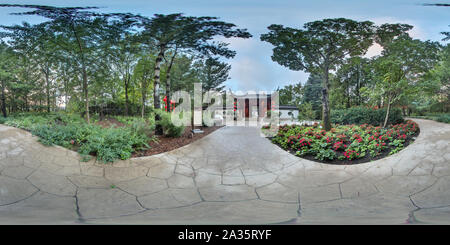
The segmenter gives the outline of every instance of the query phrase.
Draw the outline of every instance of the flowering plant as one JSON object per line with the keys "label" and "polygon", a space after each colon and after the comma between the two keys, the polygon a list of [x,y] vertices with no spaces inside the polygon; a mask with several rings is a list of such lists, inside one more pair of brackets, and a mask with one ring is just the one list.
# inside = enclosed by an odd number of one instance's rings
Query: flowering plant
{"label": "flowering plant", "polygon": [[335,160],[351,161],[357,159],[367,157],[376,157],[382,154],[393,154],[403,149],[404,145],[407,141],[413,140],[413,136],[417,134],[419,130],[418,125],[412,121],[407,121],[404,123],[398,124],[388,128],[377,127],[366,124],[358,125],[336,125],[329,131],[322,130],[318,125],[309,126],[291,125],[285,125],[281,126],[277,135],[271,139],[273,143],[280,145],[284,149],[294,152],[299,156],[311,156],[322,161]]}

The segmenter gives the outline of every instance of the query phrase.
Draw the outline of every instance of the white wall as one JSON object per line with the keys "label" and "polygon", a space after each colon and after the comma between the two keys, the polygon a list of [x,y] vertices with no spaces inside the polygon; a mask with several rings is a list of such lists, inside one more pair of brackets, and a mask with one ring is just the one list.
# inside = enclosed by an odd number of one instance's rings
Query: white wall
{"label": "white wall", "polygon": [[[297,119],[299,114],[298,110],[285,109],[281,109],[279,110],[280,112],[280,119],[291,119],[293,117],[295,119]],[[293,113],[292,114],[292,116],[288,114],[290,114],[289,112]]]}

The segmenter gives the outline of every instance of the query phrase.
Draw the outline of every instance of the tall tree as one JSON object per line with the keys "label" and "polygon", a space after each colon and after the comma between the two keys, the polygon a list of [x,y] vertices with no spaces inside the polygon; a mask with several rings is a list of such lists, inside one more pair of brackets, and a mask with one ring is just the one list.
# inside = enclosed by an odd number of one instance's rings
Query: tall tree
{"label": "tall tree", "polygon": [[373,42],[374,24],[369,21],[359,22],[352,20],[341,18],[336,19],[327,19],[306,23],[303,29],[299,29],[284,27],[281,25],[272,25],[268,27],[269,33],[261,35],[261,40],[268,42],[275,46],[273,50],[272,60],[292,70],[302,70],[313,73],[318,73],[322,75],[322,123],[325,130],[331,130],[329,97],[330,77],[330,70],[336,70],[339,65],[348,57],[364,54]]}
{"label": "tall tree", "polygon": [[[17,102],[22,104],[24,110],[28,111],[29,107],[29,98],[33,91],[35,91],[37,96],[42,97],[41,88],[46,87],[45,80],[43,85],[38,84],[38,82],[41,78],[42,73],[41,66],[42,57],[45,57],[43,49],[44,45],[40,45],[40,41],[42,36],[38,30],[33,28],[30,24],[25,22],[21,25],[7,26],[0,26],[7,32],[2,32],[2,36],[7,37],[8,43],[11,48],[17,54],[17,58],[16,62],[20,64],[15,74],[16,79],[11,85],[11,89],[14,90],[13,100],[12,102],[14,112],[17,108]],[[22,97],[22,101],[18,101],[20,97]]]}
{"label": "tall tree", "polygon": [[293,84],[287,85],[282,88],[278,88],[277,90],[279,95],[279,104],[282,105],[294,105],[298,107],[299,107],[303,98],[303,93],[304,91],[302,86],[301,83],[296,83],[298,84]]}
{"label": "tall tree", "polygon": [[303,88],[303,97],[301,102],[302,106],[305,104],[310,104],[311,108],[320,119],[320,115],[322,104],[321,98],[322,84],[322,77],[319,75],[312,73],[308,78]]}
{"label": "tall tree", "polygon": [[[133,71],[137,63],[142,50],[136,41],[136,37],[132,35],[125,35],[123,38],[118,32],[116,43],[112,43],[109,49],[111,59],[114,65],[114,70],[118,71],[122,81],[125,93],[125,115],[129,115],[129,91],[132,79]],[[122,33],[125,33],[125,30],[121,30]]]}
{"label": "tall tree", "polygon": [[154,58],[150,56],[146,55],[143,55],[139,60],[136,65],[133,72],[133,79],[134,79],[139,82],[140,86],[141,94],[141,117],[144,118],[145,112],[145,105],[147,100],[147,96],[150,82],[152,77],[153,69],[151,69]]}
{"label": "tall tree", "polygon": [[406,35],[402,35],[389,43],[382,52],[382,56],[378,57],[376,61],[376,69],[377,75],[375,88],[368,92],[374,97],[381,97],[387,107],[385,119],[383,127],[387,126],[390,111],[392,104],[404,97],[412,94],[416,94],[420,85],[421,78],[431,69],[436,65],[438,59],[439,43],[428,41],[424,42],[417,39],[413,39]]}
{"label": "tall tree", "polygon": [[331,94],[332,101],[335,107],[342,106],[346,108],[356,105],[360,106],[363,102],[363,99],[359,90],[371,81],[371,75],[372,73],[369,59],[357,56],[346,60],[339,68],[336,73],[334,77],[334,83],[331,85],[335,87]]}
{"label": "tall tree", "polygon": [[229,79],[229,72],[231,68],[231,65],[221,61],[217,58],[210,57],[205,60],[201,60],[198,65],[199,68],[197,69],[199,80],[202,84],[204,91],[214,90],[219,92],[223,91],[225,87],[224,83]]}
{"label": "tall tree", "polygon": [[[161,64],[168,51],[172,50],[172,57],[175,58],[178,51],[182,49],[188,51],[197,52],[203,55],[219,55],[228,58],[234,57],[235,52],[227,48],[227,44],[223,42],[213,41],[214,37],[223,36],[227,38],[233,37],[248,38],[252,36],[244,29],[236,29],[234,24],[218,21],[216,17],[196,17],[186,16],[178,13],[166,15],[157,14],[151,19],[143,17],[138,17],[141,21],[141,25],[144,29],[142,35],[144,39],[152,39],[158,50],[154,70],[154,105],[155,109],[160,109],[160,86]],[[170,83],[171,79],[167,79],[167,100],[170,100]],[[158,135],[162,135],[162,128],[159,124],[154,132]],[[166,74],[170,74],[171,65],[169,64]],[[155,115],[155,121],[160,120],[159,115]]]}
{"label": "tall tree", "polygon": [[103,44],[105,40],[109,39],[107,30],[115,27],[106,20],[113,15],[103,15],[88,10],[97,9],[97,7],[59,7],[36,5],[10,4],[0,4],[0,7],[7,7],[28,8],[33,10],[12,14],[17,15],[34,15],[46,18],[50,20],[40,24],[40,27],[45,29],[49,33],[53,34],[50,39],[61,49],[65,51],[68,58],[74,59],[78,65],[81,72],[83,93],[85,102],[85,111],[88,123],[90,123],[89,102],[89,65],[95,62],[92,58],[94,52],[98,50],[98,46]]}
{"label": "tall tree", "polygon": [[7,44],[2,41],[1,43],[0,41],[0,84],[1,94],[0,92],[1,112],[3,116],[3,117],[7,117],[6,92],[6,89],[8,81],[11,80],[14,72],[14,66],[11,64],[15,64],[14,60],[16,57],[15,55]]}

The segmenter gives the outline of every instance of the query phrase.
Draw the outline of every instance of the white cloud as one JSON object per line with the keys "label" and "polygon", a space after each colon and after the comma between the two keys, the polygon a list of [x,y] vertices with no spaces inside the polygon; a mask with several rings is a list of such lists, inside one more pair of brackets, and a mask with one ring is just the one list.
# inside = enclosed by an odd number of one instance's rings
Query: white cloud
{"label": "white cloud", "polygon": [[363,57],[370,58],[374,56],[380,55],[383,49],[379,44],[375,43],[370,47],[369,48],[366,53]]}
{"label": "white cloud", "polygon": [[389,16],[386,16],[382,17],[377,17],[369,19],[372,21],[377,25],[385,24],[386,23],[395,23],[408,24],[413,26],[413,30],[412,28],[408,33],[412,38],[425,40],[427,35],[426,35],[424,30],[420,27],[420,25],[413,20],[407,19],[403,19]]}

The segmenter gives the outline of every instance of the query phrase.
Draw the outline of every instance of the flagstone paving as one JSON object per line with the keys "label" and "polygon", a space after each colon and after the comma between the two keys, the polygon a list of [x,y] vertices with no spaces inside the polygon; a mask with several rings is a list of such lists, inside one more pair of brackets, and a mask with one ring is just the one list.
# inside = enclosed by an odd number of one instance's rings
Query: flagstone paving
{"label": "flagstone paving", "polygon": [[357,165],[343,166],[322,164],[298,158],[288,153],[261,137],[258,128],[225,127],[189,145],[167,153],[108,164],[92,161],[83,163],[77,153],[58,147],[45,147],[26,131],[0,125],[0,224],[7,224],[400,224],[411,223],[434,224],[450,224],[450,125],[427,120],[414,119],[420,126],[421,132],[416,141],[398,154],[376,161]]}

